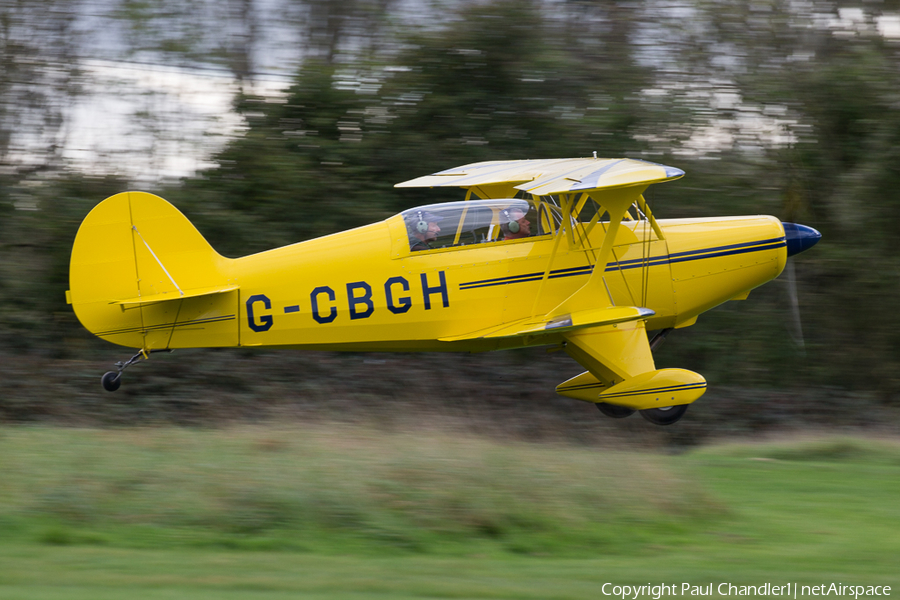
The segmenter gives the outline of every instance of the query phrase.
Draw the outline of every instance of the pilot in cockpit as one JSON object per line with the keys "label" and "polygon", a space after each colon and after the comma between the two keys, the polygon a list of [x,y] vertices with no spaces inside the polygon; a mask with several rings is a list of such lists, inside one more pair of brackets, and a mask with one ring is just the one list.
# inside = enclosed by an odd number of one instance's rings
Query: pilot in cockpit
{"label": "pilot in cockpit", "polygon": [[503,235],[502,240],[520,239],[531,235],[530,223],[527,219],[524,211],[514,206],[500,211],[500,227]]}
{"label": "pilot in cockpit", "polygon": [[418,251],[432,249],[431,243],[435,241],[441,230],[437,223],[443,218],[431,212],[418,210],[407,217],[407,227],[410,238],[410,247],[411,251]]}

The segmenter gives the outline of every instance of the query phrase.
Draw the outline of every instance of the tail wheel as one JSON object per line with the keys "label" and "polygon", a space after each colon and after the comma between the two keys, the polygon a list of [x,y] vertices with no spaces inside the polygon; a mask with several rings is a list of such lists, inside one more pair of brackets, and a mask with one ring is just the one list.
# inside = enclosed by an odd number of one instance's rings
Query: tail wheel
{"label": "tail wheel", "polygon": [[667,407],[641,410],[640,413],[642,417],[651,423],[662,426],[674,424],[684,415],[689,405],[684,404]]}
{"label": "tail wheel", "polygon": [[104,389],[109,392],[117,391],[121,384],[121,373],[112,371],[109,371],[104,374],[101,379],[101,383]]}
{"label": "tail wheel", "polygon": [[605,403],[595,403],[601,413],[608,417],[620,419],[621,418],[625,418],[632,415],[636,410],[627,407]]}

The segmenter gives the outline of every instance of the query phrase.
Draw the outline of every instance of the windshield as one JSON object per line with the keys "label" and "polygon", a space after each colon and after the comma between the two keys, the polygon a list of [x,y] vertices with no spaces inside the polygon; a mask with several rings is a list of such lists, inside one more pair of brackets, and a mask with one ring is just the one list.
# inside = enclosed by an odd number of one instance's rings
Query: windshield
{"label": "windshield", "polygon": [[537,206],[530,201],[519,199],[492,199],[484,200],[464,201],[429,205],[413,208],[402,213],[409,237],[411,251],[469,245],[526,238],[547,233],[539,221]]}

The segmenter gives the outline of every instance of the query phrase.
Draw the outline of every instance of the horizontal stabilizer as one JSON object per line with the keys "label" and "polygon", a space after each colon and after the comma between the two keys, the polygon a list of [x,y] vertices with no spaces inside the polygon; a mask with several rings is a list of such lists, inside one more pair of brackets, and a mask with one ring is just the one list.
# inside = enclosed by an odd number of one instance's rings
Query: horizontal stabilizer
{"label": "horizontal stabilizer", "polygon": [[240,287],[236,285],[229,286],[218,286],[192,289],[181,291],[165,291],[161,293],[143,296],[110,302],[109,304],[120,305],[126,308],[137,306],[146,306],[152,304],[209,295],[225,293],[236,290]]}
{"label": "horizontal stabilizer", "polygon": [[648,308],[630,307],[609,307],[580,311],[550,319],[545,316],[535,319],[525,319],[512,323],[460,336],[441,338],[441,341],[457,341],[475,339],[488,339],[561,333],[578,329],[647,319],[656,313]]}

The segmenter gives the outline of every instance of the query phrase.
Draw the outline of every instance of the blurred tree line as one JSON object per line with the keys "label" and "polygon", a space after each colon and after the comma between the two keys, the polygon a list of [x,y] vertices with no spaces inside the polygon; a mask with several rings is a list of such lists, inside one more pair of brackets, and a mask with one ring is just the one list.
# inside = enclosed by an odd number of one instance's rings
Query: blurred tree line
{"label": "blurred tree line", "polygon": [[[228,71],[237,83],[233,106],[244,126],[209,159],[214,166],[177,181],[158,180],[150,189],[176,204],[222,254],[238,256],[372,222],[419,203],[461,199],[421,190],[394,190],[394,182],[478,160],[590,156],[635,157],[678,166],[688,172],[684,180],[650,189],[649,199],[659,217],[767,214],[817,227],[825,238],[814,250],[795,258],[803,338],[793,317],[786,276],[752,293],[747,302],[733,302],[702,316],[696,326],[676,332],[659,353],[658,363],[704,372],[712,384],[757,389],[799,387],[866,393],[883,404],[900,404],[900,317],[893,308],[900,291],[900,7],[895,3],[692,0],[647,2],[569,0],[400,3],[396,0],[174,2],[121,0],[112,15],[126,33],[118,43],[123,54],[180,64],[213,65]],[[64,301],[70,246],[81,219],[100,199],[134,185],[122,174],[74,170],[63,155],[68,113],[84,81],[80,53],[93,31],[79,15],[98,6],[88,1],[2,2],[0,12],[0,342],[10,365],[17,354],[62,359],[89,354],[120,358],[123,353],[83,332]],[[295,27],[297,67],[290,86],[279,97],[253,92],[262,41],[273,18]]]}

